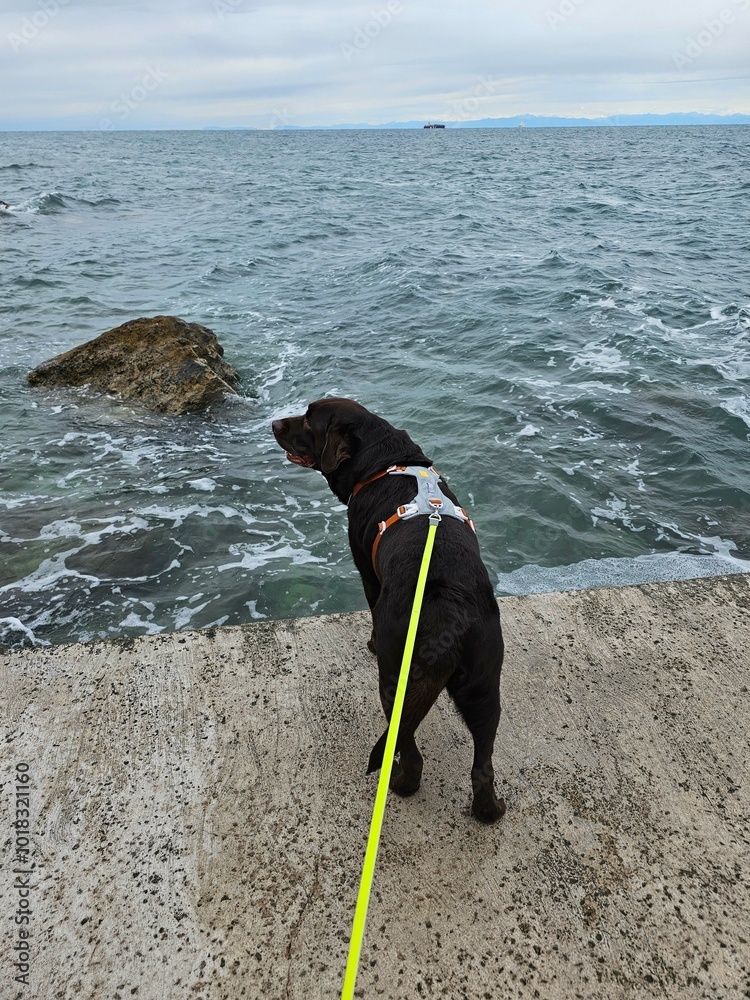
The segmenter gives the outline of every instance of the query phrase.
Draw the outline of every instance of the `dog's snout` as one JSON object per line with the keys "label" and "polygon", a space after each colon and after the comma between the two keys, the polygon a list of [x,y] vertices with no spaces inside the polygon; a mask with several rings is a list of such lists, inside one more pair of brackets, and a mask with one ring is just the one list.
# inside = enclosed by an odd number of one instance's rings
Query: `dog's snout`
{"label": "dog's snout", "polygon": [[282,433],[284,426],[284,421],[280,419],[272,421],[272,430],[275,435]]}

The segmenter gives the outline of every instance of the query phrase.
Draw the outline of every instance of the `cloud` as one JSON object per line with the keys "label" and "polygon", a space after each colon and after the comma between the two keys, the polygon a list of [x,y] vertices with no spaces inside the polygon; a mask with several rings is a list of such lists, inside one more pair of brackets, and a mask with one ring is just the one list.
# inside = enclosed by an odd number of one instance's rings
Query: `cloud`
{"label": "cloud", "polygon": [[685,110],[750,112],[747,54],[750,49],[750,0],[665,0],[661,2],[601,0],[463,0],[346,2],[270,4],[251,0],[178,0],[98,3],[85,0],[37,0],[32,4],[9,0],[0,23],[2,108],[1,128],[96,128],[105,119],[114,127],[202,127],[209,124],[272,127],[285,123],[304,124],[443,118],[489,117],[516,114],[594,114]]}

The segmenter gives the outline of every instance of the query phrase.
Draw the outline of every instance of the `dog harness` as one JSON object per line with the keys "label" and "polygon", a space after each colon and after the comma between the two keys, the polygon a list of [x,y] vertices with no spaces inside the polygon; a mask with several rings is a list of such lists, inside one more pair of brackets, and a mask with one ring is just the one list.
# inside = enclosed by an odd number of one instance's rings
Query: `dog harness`
{"label": "dog harness", "polygon": [[392,465],[385,470],[356,485],[352,492],[352,499],[365,486],[374,481],[387,475],[411,475],[417,482],[418,491],[413,500],[398,507],[395,513],[378,524],[378,530],[373,543],[371,556],[373,567],[377,573],[375,563],[377,550],[383,535],[390,526],[402,520],[406,520],[419,515],[437,516],[438,520],[443,515],[455,518],[465,523],[476,533],[475,525],[463,508],[458,506],[444,494],[440,488],[441,476],[434,467]]}

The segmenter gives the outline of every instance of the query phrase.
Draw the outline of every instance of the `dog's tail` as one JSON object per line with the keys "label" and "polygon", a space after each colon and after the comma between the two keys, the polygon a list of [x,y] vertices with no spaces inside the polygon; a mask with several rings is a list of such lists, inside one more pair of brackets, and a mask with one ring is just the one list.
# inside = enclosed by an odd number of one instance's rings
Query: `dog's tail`
{"label": "dog's tail", "polygon": [[[382,767],[384,754],[388,733],[388,729],[386,729],[372,749],[368,763],[367,774],[373,773]],[[398,743],[396,752],[399,752]]]}

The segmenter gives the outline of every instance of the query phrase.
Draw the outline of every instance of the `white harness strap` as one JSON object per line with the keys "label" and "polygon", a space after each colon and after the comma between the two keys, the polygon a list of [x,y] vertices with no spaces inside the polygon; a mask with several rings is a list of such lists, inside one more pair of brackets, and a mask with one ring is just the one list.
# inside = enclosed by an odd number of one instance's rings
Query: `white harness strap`
{"label": "white harness strap", "polygon": [[401,475],[411,475],[417,480],[418,486],[417,496],[410,502],[399,507],[396,512],[386,520],[379,522],[372,548],[372,563],[377,575],[376,560],[377,550],[383,535],[388,528],[400,520],[404,520],[420,515],[428,515],[434,520],[440,520],[443,515],[455,518],[465,523],[476,533],[475,525],[464,509],[457,506],[440,489],[440,474],[432,467],[427,469],[421,466],[394,466],[386,470],[386,474]]}
{"label": "white harness strap", "polygon": [[453,517],[466,523],[475,531],[474,523],[463,508],[457,505],[440,490],[441,476],[434,467],[409,466],[392,466],[386,471],[391,475],[409,475],[416,479],[418,490],[416,498],[399,508],[398,514],[402,520],[421,514],[431,515],[437,512],[441,516]]}

